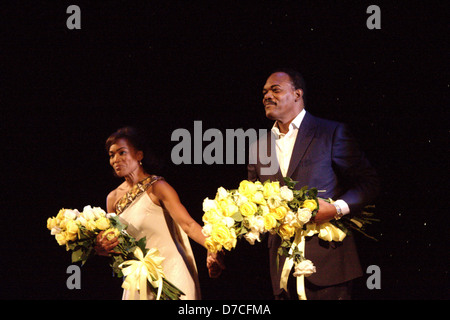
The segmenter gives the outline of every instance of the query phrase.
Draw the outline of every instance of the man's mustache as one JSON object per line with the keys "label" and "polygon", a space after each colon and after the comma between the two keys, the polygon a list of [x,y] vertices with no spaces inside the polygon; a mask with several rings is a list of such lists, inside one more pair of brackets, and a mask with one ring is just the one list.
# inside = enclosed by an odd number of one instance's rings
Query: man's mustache
{"label": "man's mustache", "polygon": [[267,99],[269,100],[264,100],[264,105],[276,105],[276,104],[273,100]]}

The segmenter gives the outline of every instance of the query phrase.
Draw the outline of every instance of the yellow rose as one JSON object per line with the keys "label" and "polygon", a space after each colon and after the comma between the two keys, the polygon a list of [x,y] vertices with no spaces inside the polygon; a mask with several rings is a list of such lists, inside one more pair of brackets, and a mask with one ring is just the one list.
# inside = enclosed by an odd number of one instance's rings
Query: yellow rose
{"label": "yellow rose", "polygon": [[110,227],[110,223],[109,219],[105,217],[102,217],[95,221],[95,225],[97,229],[101,230],[105,230],[109,228]]}
{"label": "yellow rose", "polygon": [[233,216],[238,210],[238,208],[234,202],[231,199],[227,198],[226,199],[220,200],[218,204],[219,208],[221,209],[224,216],[229,217]]}
{"label": "yellow rose", "polygon": [[266,205],[260,205],[259,208],[259,210],[262,215],[266,215],[267,214],[270,212],[270,208]]}
{"label": "yellow rose", "polygon": [[265,198],[268,198],[275,195],[279,195],[280,191],[280,186],[278,181],[274,182],[268,182],[264,184],[263,189],[263,193]]}
{"label": "yellow rose", "polygon": [[293,236],[295,232],[295,228],[292,226],[288,224],[282,224],[279,228],[279,233],[282,238],[286,240],[288,240]]}
{"label": "yellow rose", "polygon": [[247,180],[243,180],[242,182],[241,180],[238,190],[239,194],[241,194],[248,198],[251,198],[253,194],[257,191],[257,186],[252,182]]}
{"label": "yellow rose", "polygon": [[231,229],[230,232],[230,237],[224,242],[223,246],[225,249],[230,251],[230,250],[236,246],[237,240],[236,235],[234,229]]}
{"label": "yellow rose", "polygon": [[317,208],[317,204],[315,200],[311,199],[308,199],[304,201],[303,206],[305,208],[307,208],[311,210],[312,211],[313,211]]}
{"label": "yellow rose", "polygon": [[257,192],[258,191],[263,191],[264,188],[262,183],[259,181],[255,181],[254,184]]}
{"label": "yellow rose", "polygon": [[116,228],[112,227],[104,231],[103,236],[103,238],[105,238],[110,241],[114,238],[119,236],[120,235],[120,231]]}
{"label": "yellow rose", "polygon": [[64,216],[66,209],[60,209],[56,217],[57,219],[61,221],[62,220],[64,219]]}
{"label": "yellow rose", "polygon": [[55,238],[58,244],[61,245],[65,245],[67,242],[66,238],[66,234],[65,232],[61,232],[61,233],[55,235]]}
{"label": "yellow rose", "polygon": [[47,221],[47,226],[48,230],[52,230],[53,228],[57,226],[57,219],[54,217],[50,218],[48,218]]}
{"label": "yellow rose", "polygon": [[208,211],[213,209],[217,209],[217,205],[215,200],[213,199],[205,198],[203,202],[202,208],[204,212],[208,212]]}
{"label": "yellow rose", "polygon": [[284,219],[288,211],[288,208],[285,206],[280,206],[276,208],[271,210],[271,212],[273,215],[277,220],[281,220]]}
{"label": "yellow rose", "polygon": [[267,204],[269,208],[274,209],[278,207],[283,205],[283,202],[280,196],[276,195],[271,195],[267,200]]}
{"label": "yellow rose", "polygon": [[204,214],[202,217],[202,221],[206,223],[214,224],[217,222],[222,220],[223,219],[223,215],[222,214],[217,207],[216,209],[212,209],[204,213]]}
{"label": "yellow rose", "polygon": [[254,193],[251,199],[254,202],[261,205],[265,205],[266,204],[266,200],[265,200],[263,192],[258,191]]}
{"label": "yellow rose", "polygon": [[227,242],[231,236],[230,230],[224,225],[214,225],[211,233],[211,237],[213,241],[223,245],[223,244]]}
{"label": "yellow rose", "polygon": [[67,229],[66,228],[66,227],[68,220],[66,219],[64,219],[59,222],[59,227],[63,230]]}
{"label": "yellow rose", "polygon": [[77,240],[77,234],[75,233],[70,233],[66,232],[65,235],[67,243],[69,241],[73,241]]}
{"label": "yellow rose", "polygon": [[276,227],[277,221],[275,217],[270,213],[263,216],[264,221],[264,225],[265,229],[269,231]]}
{"label": "yellow rose", "polygon": [[255,203],[251,202],[246,202],[241,205],[240,208],[239,208],[242,215],[247,217],[252,216],[256,213],[257,209],[257,205]]}
{"label": "yellow rose", "polygon": [[225,188],[221,187],[218,187],[216,195],[215,200],[218,201],[222,200],[228,197],[230,194]]}
{"label": "yellow rose", "polygon": [[89,220],[87,221],[85,226],[87,230],[92,232],[93,231],[96,229],[96,224],[94,220]]}
{"label": "yellow rose", "polygon": [[79,228],[77,223],[73,220],[69,220],[66,225],[66,232],[71,235],[75,235],[75,239],[76,237],[76,236],[79,232]]}
{"label": "yellow rose", "polygon": [[222,245],[213,241],[211,237],[208,237],[205,242],[205,247],[206,245],[207,250],[214,253],[220,251],[222,249]]}
{"label": "yellow rose", "polygon": [[221,250],[222,246],[227,250],[231,250],[235,246],[237,241],[235,231],[229,229],[224,225],[214,225],[210,236],[205,244],[208,249],[214,252]]}

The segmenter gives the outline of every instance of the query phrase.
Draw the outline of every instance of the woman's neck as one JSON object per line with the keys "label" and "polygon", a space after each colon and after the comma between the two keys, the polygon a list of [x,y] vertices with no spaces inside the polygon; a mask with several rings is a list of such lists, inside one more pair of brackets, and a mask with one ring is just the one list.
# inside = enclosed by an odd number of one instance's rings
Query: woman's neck
{"label": "woman's neck", "polygon": [[147,173],[146,174],[142,168],[141,168],[129,174],[130,175],[125,176],[125,179],[130,188],[131,187],[133,186],[144,179],[149,176]]}

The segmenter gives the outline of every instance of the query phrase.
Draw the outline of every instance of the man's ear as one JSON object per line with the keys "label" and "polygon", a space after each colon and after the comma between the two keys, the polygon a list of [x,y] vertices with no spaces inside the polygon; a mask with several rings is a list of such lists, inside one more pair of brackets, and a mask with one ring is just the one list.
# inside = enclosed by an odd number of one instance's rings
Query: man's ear
{"label": "man's ear", "polygon": [[301,89],[296,89],[294,92],[296,97],[296,101],[297,100],[301,98],[303,98],[303,90]]}

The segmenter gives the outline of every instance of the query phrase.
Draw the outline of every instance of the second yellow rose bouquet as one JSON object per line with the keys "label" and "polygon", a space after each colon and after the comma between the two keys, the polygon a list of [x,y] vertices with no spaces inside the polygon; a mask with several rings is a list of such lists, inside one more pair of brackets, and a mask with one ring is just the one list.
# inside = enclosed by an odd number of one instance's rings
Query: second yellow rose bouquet
{"label": "second yellow rose bouquet", "polygon": [[[316,235],[326,241],[342,241],[351,228],[360,231],[372,220],[377,220],[369,217],[335,220],[320,224],[311,223],[319,208],[318,193],[316,188],[309,189],[305,186],[299,190],[294,189],[296,182],[289,178],[285,178],[286,186],[280,186],[279,182],[267,181],[263,183],[259,181],[253,182],[246,180],[240,182],[238,189],[227,190],[222,187],[218,188],[215,199],[206,198],[203,203],[204,214],[202,218],[204,225],[202,231],[207,238],[206,245],[209,251],[216,252],[226,249],[230,250],[236,247],[237,239],[243,237],[252,245],[265,233],[277,234],[283,239],[278,255],[286,255],[295,265],[295,276],[310,275],[316,271],[312,262],[304,258],[304,248],[301,244],[305,237]],[[331,198],[324,201],[332,202]]]}
{"label": "second yellow rose bouquet", "polygon": [[203,232],[208,238],[206,244],[209,250],[215,252],[220,251],[224,248],[229,251],[236,246],[237,238],[244,237],[251,245],[260,240],[260,236],[266,233],[279,234],[282,239],[287,240],[291,239],[297,230],[309,222],[318,210],[317,190],[313,188],[308,190],[306,186],[300,190],[293,190],[293,185],[289,184],[281,187],[278,181],[274,182],[268,181],[263,183],[259,181],[253,182],[244,179],[239,185],[238,189],[228,190],[222,187],[218,188],[215,199],[206,198],[203,203],[204,214],[202,219],[204,223]]}
{"label": "second yellow rose bouquet", "polygon": [[61,209],[56,216],[47,219],[47,227],[59,245],[65,245],[67,251],[72,251],[72,262],[80,262],[84,264],[95,252],[96,239],[99,233],[103,231],[103,236],[111,240],[117,236],[119,244],[114,249],[114,253],[110,253],[112,269],[117,276],[127,276],[121,287],[139,293],[139,299],[147,299],[147,286],[156,299],[173,300],[178,300],[183,293],[165,278],[161,263],[165,259],[159,256],[159,251],[154,248],[149,250],[145,247],[147,238],[142,238],[138,241],[129,235],[126,231],[127,226],[122,223],[117,215],[113,213],[107,214],[102,208],[87,206],[81,211],[69,209]]}

